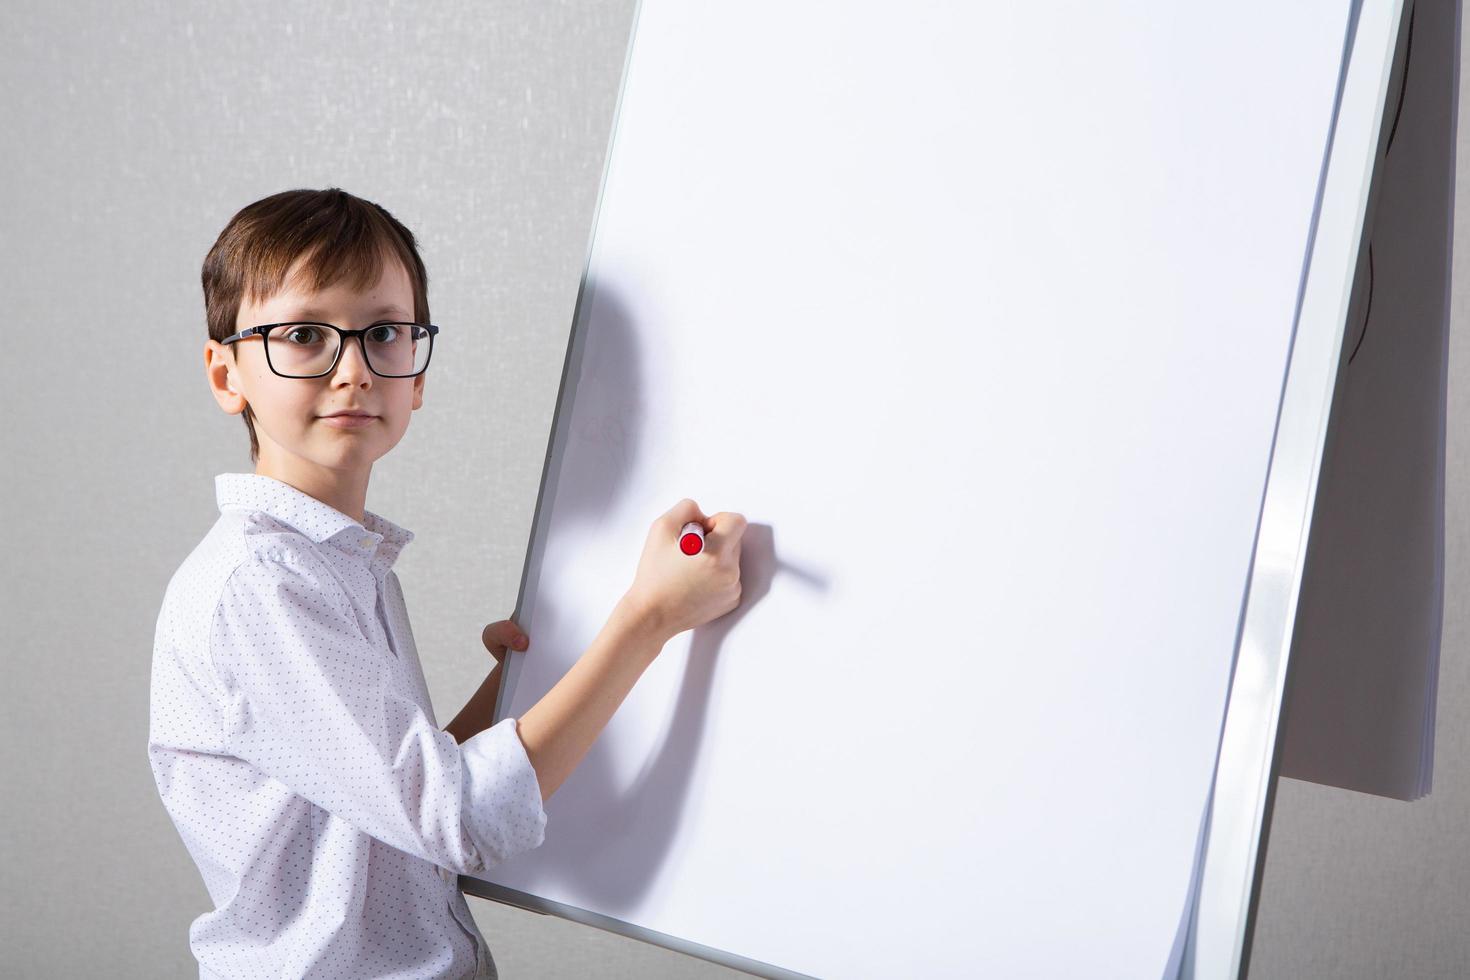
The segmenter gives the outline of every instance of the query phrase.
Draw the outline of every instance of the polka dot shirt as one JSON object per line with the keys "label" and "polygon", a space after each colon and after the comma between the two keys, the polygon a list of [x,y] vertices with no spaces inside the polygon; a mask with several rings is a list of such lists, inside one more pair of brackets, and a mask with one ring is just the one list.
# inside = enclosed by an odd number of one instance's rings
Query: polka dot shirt
{"label": "polka dot shirt", "polygon": [[459,744],[435,721],[393,562],[414,534],[367,510],[361,523],[274,477],[226,472],[214,478],[220,517],[169,581],[157,623],[151,676],[148,756],[161,799],[199,869],[215,908],[192,921],[188,937],[203,978],[494,978],[496,966],[459,890],[457,874],[475,874],[542,843],[546,819],[537,779],[511,717]]}

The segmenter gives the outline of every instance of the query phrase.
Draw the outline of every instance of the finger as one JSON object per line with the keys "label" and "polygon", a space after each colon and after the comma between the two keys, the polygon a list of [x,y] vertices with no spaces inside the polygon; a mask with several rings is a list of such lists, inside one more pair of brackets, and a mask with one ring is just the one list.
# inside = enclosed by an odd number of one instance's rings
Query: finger
{"label": "finger", "polygon": [[714,515],[710,520],[710,526],[706,532],[706,548],[720,554],[729,548],[738,556],[738,548],[747,524],[745,517],[739,513],[721,512]]}
{"label": "finger", "polygon": [[683,498],[658,519],[670,533],[676,533],[686,523],[693,521],[698,522],[708,531],[709,526],[708,519],[700,510],[695,501],[689,498]]}
{"label": "finger", "polygon": [[710,517],[708,530],[733,538],[737,538],[742,534],[748,523],[744,515],[736,512],[720,512]]}
{"label": "finger", "polygon": [[501,630],[498,622],[486,625],[482,631],[482,642],[487,650],[498,657],[504,654],[507,648],[507,641],[501,638]]}
{"label": "finger", "polygon": [[518,650],[526,650],[530,638],[512,620],[500,620],[487,625],[482,631],[482,641],[489,651],[503,655],[509,647],[513,647]]}

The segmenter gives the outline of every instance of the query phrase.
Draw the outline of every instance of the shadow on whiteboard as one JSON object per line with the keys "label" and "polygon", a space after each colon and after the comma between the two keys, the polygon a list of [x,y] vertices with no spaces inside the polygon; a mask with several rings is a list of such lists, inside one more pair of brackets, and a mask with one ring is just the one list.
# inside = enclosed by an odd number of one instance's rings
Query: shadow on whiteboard
{"label": "shadow on whiteboard", "polygon": [[[660,657],[683,656],[682,673],[662,736],[630,780],[617,764],[616,731],[604,731],[548,805],[547,839],[534,860],[535,890],[551,885],[571,885],[581,905],[612,916],[638,911],[673,851],[693,793],[698,792],[710,699],[727,637],[770,590],[778,574],[799,587],[825,594],[831,584],[824,574],[778,559],[772,525],[750,522],[741,540],[741,603],[729,613],[688,633],[688,645],[672,644]],[[646,349],[629,307],[614,284],[602,280],[589,290],[567,377],[567,446],[553,466],[554,520],[561,535],[579,527],[593,540],[603,533],[634,483],[645,426],[655,425],[673,407],[659,405],[660,387],[647,381],[658,376],[658,349]],[[530,631],[544,637],[559,635],[568,627],[558,607],[561,596],[543,591],[536,600]]]}
{"label": "shadow on whiteboard", "polygon": [[742,595],[739,605],[729,613],[693,630],[670,718],[659,744],[648,756],[637,775],[625,785],[618,785],[607,740],[599,737],[564,788],[575,790],[549,821],[547,846],[539,851],[535,874],[542,882],[575,882],[578,895],[607,915],[637,908],[660,873],[672,847],[695,781],[705,733],[708,704],[727,636],[769,591],[777,573],[790,573],[808,586],[826,592],[827,582],[810,572],[786,565],[776,560],[773,529],[769,525],[750,523],[742,539],[741,560]]}
{"label": "shadow on whiteboard", "polygon": [[604,283],[589,288],[588,307],[573,353],[566,384],[573,386],[564,409],[569,411],[569,443],[558,459],[555,481],[555,519],[558,527],[602,526],[631,483],[639,449],[639,438],[649,417],[650,382],[644,368],[647,351],[640,350],[637,333],[627,307],[615,289]]}

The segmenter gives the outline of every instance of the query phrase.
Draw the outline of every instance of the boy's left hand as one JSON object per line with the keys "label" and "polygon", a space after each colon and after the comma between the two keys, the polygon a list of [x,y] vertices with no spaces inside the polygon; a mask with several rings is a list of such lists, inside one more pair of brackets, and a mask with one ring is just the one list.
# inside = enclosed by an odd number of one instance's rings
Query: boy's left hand
{"label": "boy's left hand", "polygon": [[509,648],[513,647],[520,652],[528,648],[529,636],[511,620],[507,619],[487,624],[482,631],[482,641],[499,666]]}

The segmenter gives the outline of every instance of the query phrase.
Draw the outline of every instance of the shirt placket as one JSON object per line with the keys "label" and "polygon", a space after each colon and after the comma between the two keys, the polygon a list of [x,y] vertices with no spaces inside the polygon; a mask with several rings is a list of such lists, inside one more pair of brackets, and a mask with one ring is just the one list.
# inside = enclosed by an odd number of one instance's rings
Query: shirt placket
{"label": "shirt placket", "polygon": [[494,976],[494,972],[486,972],[486,953],[482,950],[478,935],[478,930],[474,927],[472,919],[468,925],[461,916],[459,909],[463,907],[467,916],[471,915],[461,899],[458,903],[452,898],[448,901],[447,906],[454,920],[465,933],[475,951],[475,958],[476,964],[475,977]]}

